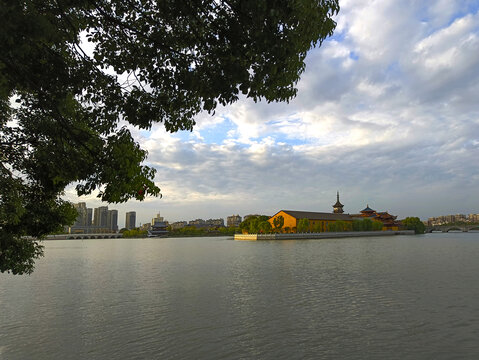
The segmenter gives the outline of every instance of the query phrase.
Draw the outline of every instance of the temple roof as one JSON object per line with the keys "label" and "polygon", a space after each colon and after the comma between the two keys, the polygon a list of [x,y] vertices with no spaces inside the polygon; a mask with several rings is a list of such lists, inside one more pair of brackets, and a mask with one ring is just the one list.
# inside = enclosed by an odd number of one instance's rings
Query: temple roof
{"label": "temple roof", "polygon": [[370,208],[369,207],[368,203],[367,206],[365,209],[361,210],[361,212],[373,212],[376,211]]}
{"label": "temple roof", "polygon": [[329,213],[319,212],[298,211],[292,210],[280,210],[297,219],[305,218],[312,220],[343,220],[343,221],[347,220],[351,221],[352,219],[350,215],[348,214]]}
{"label": "temple roof", "polygon": [[392,215],[387,212],[379,212],[377,213],[379,218],[384,219],[389,219],[394,220],[398,217],[393,215]]}
{"label": "temple roof", "polygon": [[333,206],[334,207],[343,207],[343,205],[339,202],[339,198],[337,201]]}

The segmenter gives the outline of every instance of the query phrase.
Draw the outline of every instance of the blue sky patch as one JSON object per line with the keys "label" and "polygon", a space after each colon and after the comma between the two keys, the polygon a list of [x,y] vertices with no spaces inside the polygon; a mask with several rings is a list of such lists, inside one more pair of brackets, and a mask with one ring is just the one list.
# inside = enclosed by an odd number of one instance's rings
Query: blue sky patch
{"label": "blue sky patch", "polygon": [[356,61],[359,59],[359,55],[354,52],[355,51],[350,51],[349,58],[350,58]]}

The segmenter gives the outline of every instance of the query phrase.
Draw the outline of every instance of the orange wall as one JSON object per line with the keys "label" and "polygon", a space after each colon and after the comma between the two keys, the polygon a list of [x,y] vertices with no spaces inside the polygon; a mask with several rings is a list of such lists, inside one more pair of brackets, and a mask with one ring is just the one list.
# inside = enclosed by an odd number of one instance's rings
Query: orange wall
{"label": "orange wall", "polygon": [[[284,220],[284,224],[282,228],[283,229],[287,227],[291,229],[295,227],[297,227],[297,223],[299,219],[297,219],[290,215],[282,211],[280,211],[280,212],[276,214],[268,220],[270,223],[273,229],[274,229],[274,222],[273,224],[274,219],[280,216],[283,216]],[[326,232],[329,224],[335,222],[335,220],[313,220],[309,219],[310,227],[310,231],[312,231],[318,223],[321,224],[321,232]],[[349,222],[351,221],[347,221],[345,222]]]}
{"label": "orange wall", "polygon": [[284,220],[284,224],[282,228],[284,229],[284,228],[288,227],[291,229],[297,226],[297,219],[290,215],[285,213],[282,211],[281,211],[269,219],[268,220],[270,223],[273,229],[275,228],[273,223],[274,219],[280,216],[283,216]]}

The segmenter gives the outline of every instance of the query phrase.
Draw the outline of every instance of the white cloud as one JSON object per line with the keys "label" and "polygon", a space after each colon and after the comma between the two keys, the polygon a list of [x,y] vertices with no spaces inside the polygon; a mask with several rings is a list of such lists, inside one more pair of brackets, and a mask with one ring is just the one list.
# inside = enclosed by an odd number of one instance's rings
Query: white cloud
{"label": "white cloud", "polygon": [[[298,86],[298,96],[289,103],[256,103],[244,98],[230,106],[217,108],[215,116],[200,114],[193,134],[168,134],[161,125],[154,126],[151,133],[134,132],[142,146],[149,151],[149,162],[158,169],[156,180],[165,197],[142,203],[132,202],[123,206],[136,208],[144,222],[159,210],[169,220],[222,217],[237,213],[273,213],[282,208],[330,211],[338,189],[348,212],[356,212],[368,204],[379,210],[387,210],[401,217],[411,215],[426,217],[448,213],[479,212],[477,187],[479,162],[479,106],[476,101],[479,90],[479,13],[465,13],[470,3],[458,1],[440,1],[436,2],[343,0],[335,37],[308,54],[306,70]],[[207,132],[227,128],[220,141],[210,141]]]}

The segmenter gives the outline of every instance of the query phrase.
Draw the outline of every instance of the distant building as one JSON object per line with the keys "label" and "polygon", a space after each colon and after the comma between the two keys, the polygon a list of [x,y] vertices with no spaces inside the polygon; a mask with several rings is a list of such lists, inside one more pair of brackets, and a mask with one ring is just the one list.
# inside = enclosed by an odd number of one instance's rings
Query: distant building
{"label": "distant building", "polygon": [[92,226],[93,213],[93,209],[91,208],[87,208],[87,213],[86,226]]}
{"label": "distant building", "polygon": [[155,226],[155,224],[159,223],[164,222],[164,219],[160,214],[159,212],[156,217],[152,218],[151,225],[151,226]]}
{"label": "distant building", "polygon": [[177,221],[179,222],[174,222],[170,224],[172,230],[180,229],[183,228],[189,224],[185,221]]}
{"label": "distant building", "polygon": [[196,219],[188,222],[189,227],[190,226],[194,226],[198,228],[205,227],[206,225],[206,224],[205,220],[201,219]]}
{"label": "distant building", "polygon": [[354,220],[361,220],[366,218],[383,223],[382,230],[398,230],[400,224],[396,220],[397,216],[393,216],[387,212],[378,212],[370,208],[369,205],[358,214],[344,214],[343,207],[339,200],[339,193],[338,191],[336,204],[332,205],[333,209],[333,213],[316,212],[289,210],[282,210],[274,215],[268,220],[274,229],[274,225],[275,219],[282,217],[283,224],[282,228],[290,232],[296,232],[297,227],[300,219],[305,219],[309,220],[310,230],[315,229],[320,232],[330,231],[329,230],[332,224],[339,221],[350,224],[351,227]]}
{"label": "distant building", "polygon": [[164,218],[158,213],[156,217],[152,219],[151,225],[149,229],[148,230],[148,237],[158,237],[165,236],[168,232],[167,228],[168,224],[168,222],[164,221]]}
{"label": "distant building", "polygon": [[67,233],[105,233],[116,232],[118,229],[118,210],[108,210],[108,206],[104,206],[94,209],[86,207],[86,203],[80,202],[81,203],[73,204],[78,213],[75,223],[69,228],[65,229]]}
{"label": "distant building", "polygon": [[367,204],[366,208],[360,211],[360,214],[350,214],[354,218],[368,218],[372,220],[383,222],[383,226],[382,230],[391,230],[398,231],[401,223],[397,221],[396,222],[397,216],[392,215],[387,212],[378,212],[370,208],[368,204]]}
{"label": "distant building", "polygon": [[99,227],[102,228],[109,228],[108,225],[108,206],[102,206],[94,209],[93,218],[93,226]]}
{"label": "distant building", "polygon": [[86,203],[84,202],[79,202],[81,203],[73,204],[73,205],[76,210],[77,210],[78,214],[73,226],[76,227],[82,227],[87,226],[88,211],[86,207]]}
{"label": "distant building", "polygon": [[470,214],[467,216],[464,214],[457,214],[455,215],[445,215],[436,217],[432,217],[428,218],[427,223],[428,226],[438,226],[450,223],[462,222],[467,223],[474,223],[479,222],[479,214]]}
{"label": "distant building", "polygon": [[125,224],[125,228],[129,230],[135,228],[136,226],[136,211],[126,212]]}
{"label": "distant building", "polygon": [[118,210],[108,210],[107,217],[107,228],[108,228],[114,232],[117,232],[118,230]]}
{"label": "distant building", "polygon": [[337,193],[337,201],[333,206],[333,213],[341,214],[344,213],[343,206],[345,206],[341,204],[339,200],[339,190]]}
{"label": "distant building", "polygon": [[296,232],[297,227],[300,219],[308,219],[309,221],[310,230],[315,229],[319,229],[320,232],[328,231],[329,225],[337,221],[342,221],[348,223],[353,223],[353,218],[348,214],[329,213],[321,212],[298,211],[292,210],[281,210],[269,219],[271,226],[274,230],[274,220],[281,216],[284,222],[282,228],[284,229],[289,228],[291,232]]}
{"label": "distant building", "polygon": [[242,220],[241,216],[237,215],[227,216],[227,226],[230,227],[237,227],[241,224]]}
{"label": "distant building", "polygon": [[209,219],[205,221],[205,223],[206,227],[211,228],[215,228],[222,227],[226,226],[224,224],[224,220],[223,218],[220,218],[216,219]]}
{"label": "distant building", "polygon": [[145,231],[149,230],[151,227],[151,223],[145,223],[140,226],[140,230]]}

